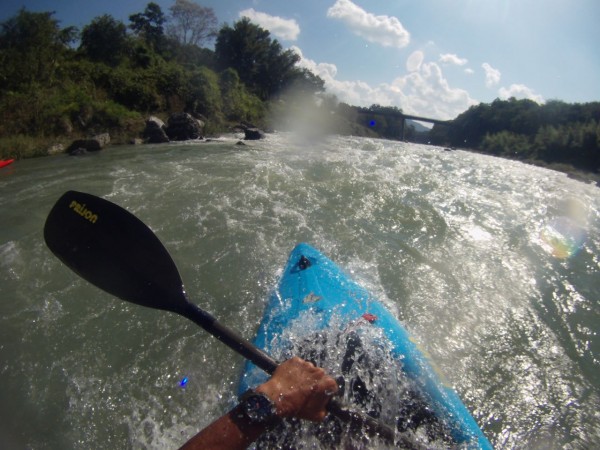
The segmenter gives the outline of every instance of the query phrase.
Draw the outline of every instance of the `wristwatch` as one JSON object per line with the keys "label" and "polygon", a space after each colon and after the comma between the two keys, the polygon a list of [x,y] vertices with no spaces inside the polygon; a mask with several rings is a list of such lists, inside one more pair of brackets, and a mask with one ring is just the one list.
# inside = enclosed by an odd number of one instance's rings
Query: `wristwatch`
{"label": "wristwatch", "polygon": [[245,419],[252,424],[270,425],[279,421],[274,403],[269,397],[262,393],[250,389],[243,394],[240,398],[240,402],[237,408],[238,415]]}

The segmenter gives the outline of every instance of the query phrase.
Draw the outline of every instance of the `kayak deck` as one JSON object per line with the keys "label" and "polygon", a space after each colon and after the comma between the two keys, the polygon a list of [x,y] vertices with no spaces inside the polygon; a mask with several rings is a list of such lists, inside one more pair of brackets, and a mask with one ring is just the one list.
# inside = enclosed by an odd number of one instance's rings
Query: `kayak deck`
{"label": "kayak deck", "polygon": [[[377,299],[351,279],[334,263],[308,244],[299,244],[291,253],[277,290],[272,293],[253,343],[281,362],[295,355],[314,362],[334,376],[341,375],[342,401],[351,404],[372,416],[395,426],[400,433],[409,432],[415,434],[415,440],[436,446],[459,445],[466,448],[492,448],[475,421],[454,390],[446,384],[397,319]],[[240,393],[267,380],[267,375],[248,361],[239,386]],[[340,427],[339,423],[312,426],[306,435],[313,433],[321,442],[334,439],[334,429]],[[277,435],[300,435],[297,422],[292,430]],[[280,442],[276,445],[290,445]]]}

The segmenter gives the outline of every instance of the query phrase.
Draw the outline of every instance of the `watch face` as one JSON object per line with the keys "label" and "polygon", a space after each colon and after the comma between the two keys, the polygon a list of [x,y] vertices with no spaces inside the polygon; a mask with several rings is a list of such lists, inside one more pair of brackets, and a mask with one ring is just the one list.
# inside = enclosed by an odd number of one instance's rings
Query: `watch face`
{"label": "watch face", "polygon": [[257,394],[250,395],[244,399],[243,406],[246,417],[253,422],[260,423],[265,423],[271,421],[275,416],[275,411],[274,406],[270,400],[265,395],[257,393]]}

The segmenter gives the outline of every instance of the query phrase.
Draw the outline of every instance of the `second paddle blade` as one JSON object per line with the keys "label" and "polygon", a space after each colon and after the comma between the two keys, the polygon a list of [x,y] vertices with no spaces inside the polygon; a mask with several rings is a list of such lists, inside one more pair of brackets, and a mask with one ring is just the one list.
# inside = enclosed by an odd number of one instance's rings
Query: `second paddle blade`
{"label": "second paddle blade", "polygon": [[170,255],[156,236],[142,221],[118,205],[93,195],[69,190],[58,200],[48,216],[44,229],[44,238],[49,248],[59,259],[80,276],[98,287],[124,300],[144,306],[176,312],[180,312],[188,304],[183,288],[183,284],[177,268]]}

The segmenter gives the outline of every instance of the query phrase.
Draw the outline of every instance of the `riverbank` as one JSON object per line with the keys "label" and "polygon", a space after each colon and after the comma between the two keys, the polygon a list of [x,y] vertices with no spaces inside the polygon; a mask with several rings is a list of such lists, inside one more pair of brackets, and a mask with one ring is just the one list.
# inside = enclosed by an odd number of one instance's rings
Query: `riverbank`
{"label": "riverbank", "polygon": [[588,171],[583,171],[567,164],[555,163],[548,163],[538,160],[527,160],[522,162],[560,172],[565,173],[571,178],[575,180],[587,183],[594,183],[600,187],[600,174]]}
{"label": "riverbank", "polygon": [[600,173],[592,171],[588,171],[577,168],[572,165],[563,163],[552,163],[537,159],[528,159],[512,158],[501,155],[491,155],[487,152],[480,150],[466,148],[462,148],[459,150],[476,153],[484,155],[493,156],[498,158],[512,160],[524,163],[530,165],[544,168],[558,172],[565,173],[569,178],[586,183],[597,184],[600,188]]}
{"label": "riverbank", "polygon": [[[39,136],[19,135],[0,137],[0,156],[2,159],[11,158],[18,160],[48,156],[65,153],[70,144],[79,139],[84,139],[89,137],[82,133],[72,133],[72,134],[57,136]],[[134,143],[135,139],[139,138],[144,127],[144,121],[140,120],[129,124],[127,128],[123,129],[113,129],[107,130],[111,139],[111,145],[122,145]]]}
{"label": "riverbank", "polygon": [[[72,142],[77,139],[82,139],[86,136],[74,136],[38,137],[19,135],[20,136],[0,137],[0,159],[13,159],[18,160],[63,154]],[[581,170],[569,164],[551,163],[539,160],[519,160],[523,163],[567,174],[568,177],[581,182],[595,184],[600,187],[600,174],[590,171]],[[135,144],[144,145],[140,138],[145,125],[144,121],[140,120],[135,123],[130,123],[128,129],[115,129],[110,131],[111,141],[110,147]],[[235,125],[233,122],[211,130],[206,138],[217,138],[230,132]],[[483,154],[487,153],[470,149],[460,149],[465,151]],[[355,135],[361,131],[353,127],[350,134]],[[505,158],[498,156],[503,159],[511,159]]]}

